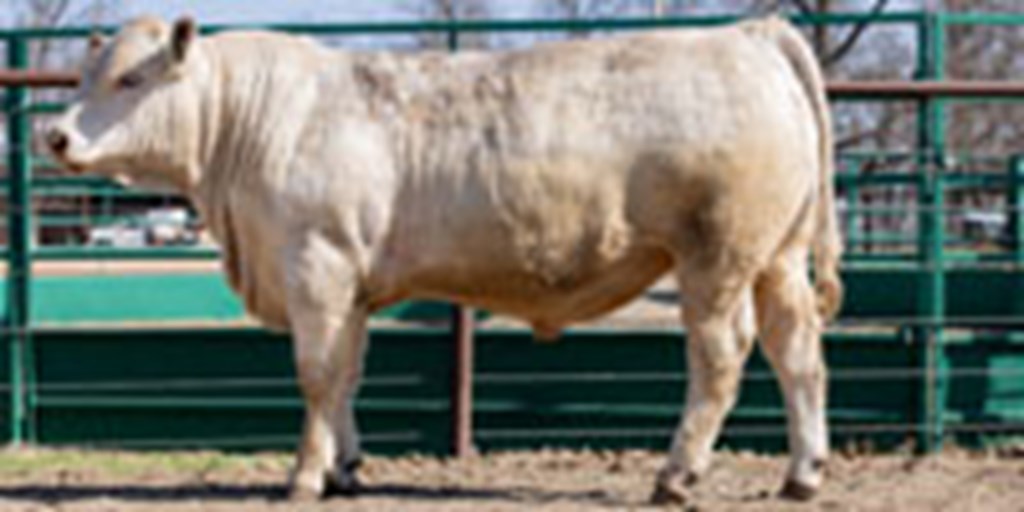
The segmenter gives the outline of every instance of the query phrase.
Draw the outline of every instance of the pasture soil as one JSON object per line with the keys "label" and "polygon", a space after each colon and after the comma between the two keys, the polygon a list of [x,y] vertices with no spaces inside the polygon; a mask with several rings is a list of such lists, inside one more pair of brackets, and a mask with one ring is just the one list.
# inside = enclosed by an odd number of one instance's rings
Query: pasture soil
{"label": "pasture soil", "polygon": [[[20,450],[0,453],[0,510],[41,511],[213,510],[220,511],[336,510],[341,511],[638,510],[666,509],[647,505],[646,500],[663,455],[637,451],[613,452],[540,451],[499,453],[458,460],[441,460],[427,457],[367,458],[362,471],[366,491],[355,498],[333,498],[309,505],[284,502],[284,482],[291,458],[283,454],[231,455],[209,452],[150,453],[67,450]],[[686,510],[903,511],[1024,511],[1024,451],[1005,450],[1001,453],[951,452],[924,458],[901,455],[871,456],[834,456],[829,468],[830,481],[820,496],[808,504],[782,501],[774,496],[786,464],[784,458],[743,453],[720,453],[711,472],[695,489]]]}

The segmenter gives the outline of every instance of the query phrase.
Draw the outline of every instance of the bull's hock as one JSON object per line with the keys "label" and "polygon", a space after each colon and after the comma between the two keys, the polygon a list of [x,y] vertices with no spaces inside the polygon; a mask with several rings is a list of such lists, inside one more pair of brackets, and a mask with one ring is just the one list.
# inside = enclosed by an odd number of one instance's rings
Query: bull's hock
{"label": "bull's hock", "polygon": [[[781,20],[768,19],[709,29],[666,30],[612,39],[555,43],[502,53],[360,53],[327,49],[309,39],[258,31],[225,32],[201,39],[189,18],[171,24],[147,17],[127,24],[112,40],[92,40],[77,99],[48,130],[54,156],[71,170],[108,174],[126,183],[176,189],[191,198],[222,248],[223,271],[249,312],[267,326],[290,331],[307,415],[291,492],[295,498],[317,498],[327,489],[349,491],[359,486],[354,472],[361,452],[351,402],[361,378],[369,314],[402,300],[419,298],[451,300],[524,319],[541,335],[556,333],[567,325],[599,317],[633,300],[665,275],[675,279],[685,306],[680,313],[688,332],[689,403],[655,487],[658,501],[685,500],[685,486],[708,468],[714,441],[733,402],[742,365],[758,333],[785,389],[793,456],[785,486],[810,496],[824,478],[821,465],[828,452],[820,327],[837,309],[842,291],[836,268],[841,254],[834,209],[831,126],[820,70],[799,32]],[[812,253],[817,287],[807,277]]]}

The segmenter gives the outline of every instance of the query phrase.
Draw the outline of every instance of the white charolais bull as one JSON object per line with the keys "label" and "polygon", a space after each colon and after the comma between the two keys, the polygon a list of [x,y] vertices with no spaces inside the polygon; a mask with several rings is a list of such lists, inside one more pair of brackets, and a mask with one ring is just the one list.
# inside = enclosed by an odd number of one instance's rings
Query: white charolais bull
{"label": "white charolais bull", "polygon": [[[51,150],[71,169],[90,169],[136,183],[171,187],[191,197],[222,246],[225,272],[249,310],[269,326],[292,331],[298,375],[308,411],[291,490],[295,497],[316,497],[333,488],[352,489],[359,447],[351,403],[361,376],[368,314],[395,301],[417,297],[449,299],[523,317],[546,337],[568,324],[600,315],[634,298],[660,276],[672,271],[681,290],[690,372],[686,408],[653,497],[659,501],[683,499],[686,485],[707,469],[713,443],[736,396],[743,363],[757,334],[781,381],[787,406],[792,460],[783,494],[807,498],[819,487],[828,450],[825,404],[826,375],[819,339],[824,321],[837,310],[842,290],[836,270],[841,250],[833,205],[830,121],[819,68],[797,30],[773,18],[719,28],[662,31],[605,40],[545,44],[531,49],[496,53],[408,54],[330,50],[304,38],[254,31],[224,33],[200,39],[188,18],[171,25],[149,18],[128,23],[111,42],[93,40],[78,97],[46,133]],[[813,252],[818,287],[809,281],[808,256]]]}

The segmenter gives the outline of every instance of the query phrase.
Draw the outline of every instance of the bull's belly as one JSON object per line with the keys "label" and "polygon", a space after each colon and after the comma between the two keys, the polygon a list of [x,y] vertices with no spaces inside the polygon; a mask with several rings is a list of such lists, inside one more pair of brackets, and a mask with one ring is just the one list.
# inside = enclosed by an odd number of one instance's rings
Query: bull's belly
{"label": "bull's belly", "polygon": [[575,279],[552,281],[526,269],[511,269],[493,265],[430,276],[421,276],[418,285],[408,294],[414,298],[444,299],[520,318],[532,324],[540,337],[547,337],[569,324],[594,318],[610,312],[639,296],[670,269],[673,261],[671,255],[666,251],[652,247],[633,251],[614,261],[580,271]]}

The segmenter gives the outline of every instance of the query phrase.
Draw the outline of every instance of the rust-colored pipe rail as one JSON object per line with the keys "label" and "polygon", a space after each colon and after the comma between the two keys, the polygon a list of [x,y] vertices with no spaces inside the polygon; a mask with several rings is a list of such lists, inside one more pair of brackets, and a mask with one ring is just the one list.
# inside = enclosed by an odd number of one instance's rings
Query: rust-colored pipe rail
{"label": "rust-colored pipe rail", "polygon": [[473,309],[465,306],[454,305],[451,313],[453,350],[451,385],[451,453],[457,457],[465,457],[474,453],[473,436],[473,390],[475,318]]}
{"label": "rust-colored pipe rail", "polygon": [[923,81],[874,80],[870,81],[831,81],[826,86],[830,96],[847,99],[875,99],[882,98],[905,99],[928,99],[937,97],[950,98],[1006,98],[1015,97],[1024,98],[1024,81],[995,81],[969,80]]}
{"label": "rust-colored pipe rail", "polygon": [[[943,81],[922,81],[873,80],[869,81],[832,81],[827,84],[827,89],[830,96],[849,99],[865,98],[924,99],[935,97],[968,98],[993,98],[1024,97],[1024,81],[957,80]],[[78,81],[78,74],[69,72],[38,70],[18,70],[0,69],[0,87],[20,86],[37,87],[74,87]]]}
{"label": "rust-colored pipe rail", "polygon": [[24,86],[31,87],[73,87],[77,85],[80,76],[76,73],[57,71],[35,70],[22,70],[0,69],[0,87]]}

